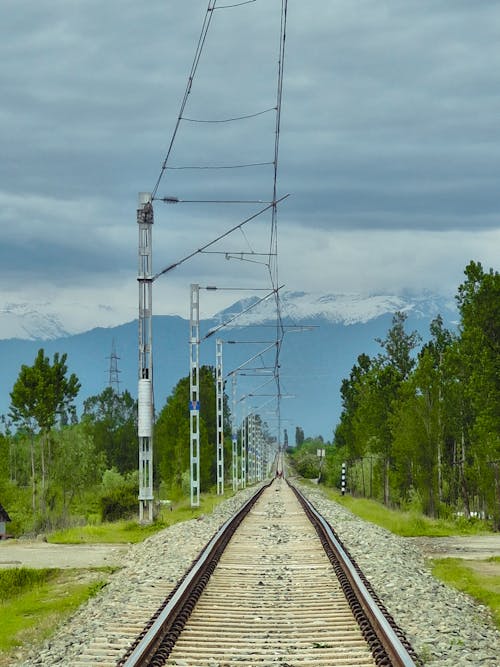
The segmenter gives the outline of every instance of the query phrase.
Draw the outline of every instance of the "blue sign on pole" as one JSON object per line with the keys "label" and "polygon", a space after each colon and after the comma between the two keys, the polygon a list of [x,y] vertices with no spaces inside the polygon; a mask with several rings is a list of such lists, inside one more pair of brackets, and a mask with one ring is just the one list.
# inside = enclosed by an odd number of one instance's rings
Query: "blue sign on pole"
{"label": "blue sign on pole", "polygon": [[198,401],[190,401],[189,404],[189,410],[191,411],[200,409],[200,402]]}

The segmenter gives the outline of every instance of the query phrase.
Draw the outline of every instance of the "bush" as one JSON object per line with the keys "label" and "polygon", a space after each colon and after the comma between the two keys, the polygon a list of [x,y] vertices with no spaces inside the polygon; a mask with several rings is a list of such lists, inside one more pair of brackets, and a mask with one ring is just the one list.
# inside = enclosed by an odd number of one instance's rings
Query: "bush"
{"label": "bush", "polygon": [[138,488],[137,473],[130,473],[123,476],[114,469],[105,472],[103,476],[102,493],[100,499],[100,508],[102,521],[115,521],[120,519],[129,517],[137,511],[138,503]]}

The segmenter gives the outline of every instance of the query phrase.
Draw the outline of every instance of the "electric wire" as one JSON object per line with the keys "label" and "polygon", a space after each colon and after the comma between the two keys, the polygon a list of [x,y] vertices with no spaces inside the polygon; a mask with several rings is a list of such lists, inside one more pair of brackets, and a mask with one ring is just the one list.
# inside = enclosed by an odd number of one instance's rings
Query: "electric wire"
{"label": "electric wire", "polygon": [[223,119],[199,119],[191,118],[183,116],[182,120],[189,122],[198,123],[227,123],[242,120],[254,118],[268,113],[272,111],[276,111],[276,107],[271,107],[265,110],[251,114],[241,115],[243,116],[234,117]]}
{"label": "electric wire", "polygon": [[257,1],[258,0],[243,0],[245,1],[239,3],[230,5],[225,5],[211,8],[214,10],[217,10],[231,8],[242,6],[242,5],[251,4]]}
{"label": "electric wire", "polygon": [[207,10],[203,22],[201,31],[196,48],[195,54],[189,75],[186,87],[172,136],[157,180],[152,192],[152,199],[154,199],[169,160],[185,108],[192,88],[193,82],[203,50],[215,7],[215,0],[211,7],[211,0],[209,0]]}
{"label": "electric wire", "polygon": [[[154,275],[152,278],[153,282],[162,275],[163,275],[174,269],[198,254],[203,252],[207,248],[213,245],[244,225],[261,215],[266,211],[270,209],[274,204],[274,202],[247,218],[208,243],[181,259],[173,263]],[[282,196],[281,200],[286,199],[289,195]]]}
{"label": "electric wire", "polygon": [[170,166],[165,167],[166,170],[211,170],[234,169],[240,169],[244,168],[266,166],[272,165],[275,163],[272,161],[263,161],[265,162],[248,163],[229,165],[192,165]]}
{"label": "electric wire", "polygon": [[[177,267],[239,229],[251,250],[254,251],[241,227],[271,209],[271,229],[267,262],[259,262],[245,257],[245,261],[251,261],[265,265],[269,274],[272,290],[263,300],[274,295],[276,314],[276,331],[274,373],[278,405],[278,416],[281,391],[279,372],[280,365],[279,361],[285,330],[282,320],[279,290],[284,286],[278,286],[278,249],[277,226],[277,205],[289,195],[277,199],[278,164],[281,121],[281,115],[287,15],[287,0],[281,0],[280,30],[276,102],[275,106],[257,113],[222,119],[200,119],[184,117],[184,113],[192,88],[215,10],[232,8],[253,3],[257,0],[247,0],[229,5],[220,5],[216,7],[216,0],[209,1],[182,101],[172,136],[158,178],[152,191],[151,200],[155,200],[160,183],[167,170],[228,170],[269,166],[273,167],[273,199],[267,206],[180,260],[171,264],[153,276],[152,281]],[[276,114],[275,123],[274,159],[270,161],[227,165],[182,165],[172,166],[168,164],[179,129],[182,121],[201,123],[227,123],[256,117],[274,110]],[[210,336],[247,311],[247,309],[209,333]],[[178,203],[182,201],[174,197],[165,197],[160,199],[167,203]],[[226,252],[225,255],[228,259],[232,255]],[[278,443],[280,434],[280,427],[278,427]],[[243,261],[243,252],[239,258]]]}

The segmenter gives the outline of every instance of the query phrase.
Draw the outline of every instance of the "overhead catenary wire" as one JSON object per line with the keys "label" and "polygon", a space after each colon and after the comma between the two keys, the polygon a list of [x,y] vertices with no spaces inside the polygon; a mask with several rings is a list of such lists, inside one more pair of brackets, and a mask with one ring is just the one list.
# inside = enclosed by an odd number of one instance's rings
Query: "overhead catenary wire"
{"label": "overhead catenary wire", "polygon": [[[247,223],[261,215],[275,205],[274,202],[247,218],[208,243],[192,252],[183,258],[171,264],[153,276],[152,281],[154,281],[162,275],[163,275],[184,263],[196,255],[203,252],[206,248],[210,247]],[[280,198],[280,201],[286,199],[289,195],[287,194]]]}
{"label": "overhead catenary wire", "polygon": [[168,170],[212,170],[235,169],[239,169],[255,167],[275,165],[273,161],[263,161],[265,162],[247,163],[228,165],[193,165],[171,166],[166,166],[165,169]]}
{"label": "overhead catenary wire", "polygon": [[191,67],[183,98],[181,103],[180,108],[172,136],[157,180],[152,192],[153,201],[163,176],[172,151],[186,105],[192,88],[193,82],[199,63],[201,57],[212,18],[216,0],[211,4],[212,0],[209,0],[208,5],[195,51],[195,55]]}
{"label": "overhead catenary wire", "polygon": [[[197,255],[206,252],[214,255],[218,252],[207,250],[234,232],[240,230],[249,246],[250,252],[227,251],[223,253],[227,259],[237,259],[264,265],[270,278],[271,290],[267,298],[274,296],[276,307],[276,339],[273,345],[275,349],[274,372],[278,402],[281,394],[279,371],[280,365],[279,360],[285,329],[282,322],[278,275],[277,205],[290,195],[277,198],[277,185],[283,79],[287,13],[287,0],[281,0],[280,30],[278,68],[275,105],[261,111],[218,118],[198,118],[190,117],[185,113],[212,20],[216,10],[235,8],[256,2],[256,0],[248,0],[225,5],[216,5],[217,0],[209,0],[181,104],[171,139],[156,182],[152,191],[151,200],[159,200],[169,203],[261,203],[261,200],[224,200],[220,199],[208,200],[183,200],[176,197],[157,197],[159,186],[167,170],[175,171],[192,170],[236,170],[271,166],[273,170],[272,185],[272,200],[254,214],[246,218],[212,240],[198,248],[179,260],[167,266],[152,277],[152,282]],[[193,123],[232,123],[254,118],[275,111],[274,153],[273,159],[269,161],[228,164],[169,164],[174,144],[182,121]],[[267,253],[255,253],[243,231],[243,226],[260,216],[271,209],[271,226],[269,242],[269,249]],[[242,315],[241,313],[207,334],[210,336]],[[256,257],[263,257],[263,261],[258,261]]]}
{"label": "overhead catenary wire", "polygon": [[189,122],[198,123],[228,123],[248,119],[254,118],[268,113],[272,111],[276,111],[276,107],[272,107],[255,113],[243,115],[240,116],[222,119],[198,119],[186,117],[182,117],[182,120]]}

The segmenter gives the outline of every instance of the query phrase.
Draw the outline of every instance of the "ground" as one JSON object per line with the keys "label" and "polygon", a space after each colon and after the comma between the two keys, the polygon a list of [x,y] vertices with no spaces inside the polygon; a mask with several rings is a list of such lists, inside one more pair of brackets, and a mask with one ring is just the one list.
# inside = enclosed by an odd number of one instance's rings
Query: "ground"
{"label": "ground", "polygon": [[[104,544],[66,545],[51,544],[41,541],[13,540],[0,540],[0,568],[11,567],[47,567],[78,568],[97,567],[119,565],[124,554],[130,546],[125,544]],[[426,557],[433,558],[451,557],[477,561],[483,561],[493,556],[500,557],[500,534],[486,535],[443,537],[436,538],[424,537],[406,538],[418,546]],[[485,563],[483,567],[488,567],[494,573],[500,573],[500,563]]]}
{"label": "ground", "polygon": [[500,533],[491,535],[460,536],[448,537],[423,537],[407,538],[419,547],[426,557],[435,559],[442,558],[460,558],[468,561],[468,566],[481,574],[492,575],[500,575],[500,562],[489,562],[485,559],[492,557],[500,557]]}
{"label": "ground", "polygon": [[15,567],[47,568],[51,567],[68,568],[79,568],[98,567],[120,565],[121,557],[129,547],[129,545],[106,544],[66,545],[51,544],[40,541],[12,540],[0,540],[0,568]]}

